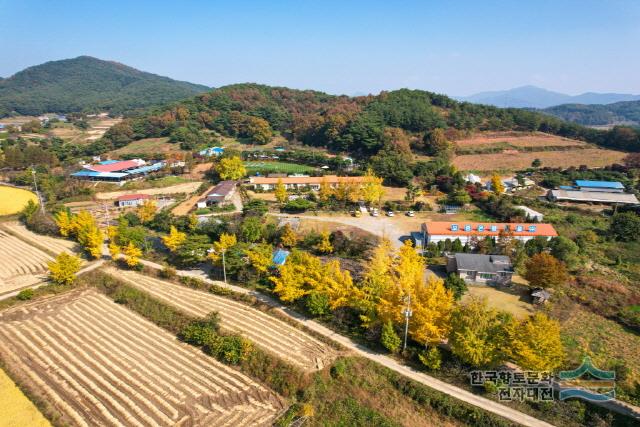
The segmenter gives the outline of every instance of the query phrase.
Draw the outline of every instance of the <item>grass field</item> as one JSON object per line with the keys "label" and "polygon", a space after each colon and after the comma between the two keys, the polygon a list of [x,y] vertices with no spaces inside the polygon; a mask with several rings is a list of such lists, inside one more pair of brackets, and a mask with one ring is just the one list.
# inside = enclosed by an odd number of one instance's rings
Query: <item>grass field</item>
{"label": "grass field", "polygon": [[3,370],[0,370],[0,427],[17,427],[21,426],[38,427],[50,426],[50,424],[42,415],[6,374]]}
{"label": "grass field", "polygon": [[0,186],[0,216],[5,215],[9,215],[17,213],[31,200],[37,203],[37,198],[35,194],[29,191],[21,189],[5,186]]}
{"label": "grass field", "polygon": [[244,163],[246,168],[249,173],[253,173],[257,172],[264,173],[286,173],[290,174],[295,173],[307,173],[316,169],[309,166],[292,163],[272,161],[248,161]]}
{"label": "grass field", "polygon": [[621,162],[627,154],[623,152],[605,149],[589,148],[563,151],[521,152],[482,154],[473,154],[456,156],[453,163],[458,169],[465,171],[508,170],[516,170],[528,168],[535,159],[540,159],[543,167],[565,167],[586,165],[590,167],[601,167]]}
{"label": "grass field", "polygon": [[567,317],[562,323],[562,335],[568,359],[573,365],[577,366],[584,355],[589,355],[600,369],[608,369],[615,360],[623,360],[631,371],[626,381],[630,384],[640,379],[640,337],[619,324],[584,309],[576,307],[570,310]]}

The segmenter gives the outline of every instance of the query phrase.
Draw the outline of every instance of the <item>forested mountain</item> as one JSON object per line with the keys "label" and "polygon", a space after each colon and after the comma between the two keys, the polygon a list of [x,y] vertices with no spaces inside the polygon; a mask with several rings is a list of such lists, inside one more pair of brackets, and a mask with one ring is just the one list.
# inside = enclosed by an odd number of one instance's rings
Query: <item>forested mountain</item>
{"label": "forested mountain", "polygon": [[250,138],[253,142],[266,143],[274,132],[309,145],[325,147],[335,152],[348,152],[360,157],[368,157],[382,150],[393,149],[401,153],[411,149],[428,153],[438,150],[433,145],[432,132],[438,128],[444,129],[448,139],[454,139],[460,132],[476,130],[507,130],[540,131],[583,140],[605,146],[633,151],[640,151],[639,133],[634,129],[621,127],[605,132],[566,122],[542,113],[518,109],[505,109],[456,101],[446,96],[424,91],[405,89],[363,97],[334,96],[314,91],[304,91],[253,84],[238,84],[224,87],[152,112],[141,117],[126,120],[110,129],[96,146],[95,151],[102,151],[125,145],[136,139],[168,136],[172,142],[178,142],[188,149],[205,140],[211,129],[224,135]]}
{"label": "forested mountain", "polygon": [[0,79],[0,117],[13,112],[29,115],[36,115],[48,112],[66,113],[71,112],[87,112],[108,111],[120,113],[183,99],[193,95],[210,89],[204,86],[183,82],[141,71],[116,62],[102,60],[87,56],[81,56],[76,58],[49,62],[25,69],[6,79]]}
{"label": "forested mountain", "polygon": [[607,104],[624,101],[640,100],[640,95],[623,94],[615,93],[599,93],[589,92],[574,96],[562,93],[550,91],[536,86],[529,85],[507,90],[484,92],[465,97],[459,97],[458,100],[501,107],[530,108],[546,108],[563,104]]}
{"label": "forested mountain", "polygon": [[584,125],[611,125],[623,123],[625,124],[640,125],[640,101],[630,101],[628,102],[620,102],[604,105],[565,104],[544,109],[544,112],[566,120]]}

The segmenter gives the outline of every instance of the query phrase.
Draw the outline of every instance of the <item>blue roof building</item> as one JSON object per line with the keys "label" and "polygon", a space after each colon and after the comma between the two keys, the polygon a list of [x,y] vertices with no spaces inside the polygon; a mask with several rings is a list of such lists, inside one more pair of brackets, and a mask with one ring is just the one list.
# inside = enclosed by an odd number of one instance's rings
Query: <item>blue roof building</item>
{"label": "blue roof building", "polygon": [[576,180],[575,183],[580,190],[589,191],[614,192],[624,192],[624,185],[617,181],[607,181],[585,180]]}

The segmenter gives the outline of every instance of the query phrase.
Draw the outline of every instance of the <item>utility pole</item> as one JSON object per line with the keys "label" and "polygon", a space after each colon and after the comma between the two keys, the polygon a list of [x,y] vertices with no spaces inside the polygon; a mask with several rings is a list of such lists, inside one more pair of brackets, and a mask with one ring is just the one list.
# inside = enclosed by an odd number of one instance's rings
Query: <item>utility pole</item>
{"label": "utility pole", "polygon": [[36,173],[35,169],[32,166],[31,170],[35,189],[35,191],[39,201],[41,211],[43,214],[45,213],[44,208],[44,206],[42,198],[37,186],[37,182]]}
{"label": "utility pole", "polygon": [[401,311],[405,318],[405,323],[404,340],[403,351],[405,351],[407,346],[408,329],[409,323],[409,319],[412,315],[411,304],[411,296],[406,294],[405,299],[405,300],[407,304],[406,308],[405,308]]}
{"label": "utility pole", "polygon": [[226,265],[225,256],[226,250],[224,250],[222,251],[223,269],[223,274],[224,282],[227,283],[226,272]]}

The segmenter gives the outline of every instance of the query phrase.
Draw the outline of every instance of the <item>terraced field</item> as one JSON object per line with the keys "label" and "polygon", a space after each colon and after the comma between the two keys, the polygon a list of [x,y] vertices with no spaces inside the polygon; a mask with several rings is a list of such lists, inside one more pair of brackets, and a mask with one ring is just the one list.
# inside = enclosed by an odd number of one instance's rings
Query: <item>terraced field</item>
{"label": "terraced field", "polygon": [[26,385],[40,400],[47,402],[61,414],[60,424],[87,426],[252,426],[270,425],[285,408],[281,397],[241,373],[207,356],[196,348],[179,342],[171,334],[93,290],[76,291],[6,310],[0,314],[0,357],[19,382]]}
{"label": "terraced field", "polygon": [[306,333],[282,321],[259,310],[235,301],[209,293],[195,290],[130,271],[118,270],[114,268],[106,268],[106,272],[134,287],[144,291],[156,298],[190,315],[203,317],[214,311],[219,312],[222,328],[231,332],[244,335],[262,349],[294,365],[306,370],[313,370],[320,369],[329,363],[336,355],[333,349]]}
{"label": "terraced field", "polygon": [[48,236],[36,234],[29,230],[23,225],[17,222],[7,222],[0,224],[0,230],[3,229],[16,236],[28,243],[34,246],[44,248],[55,254],[63,252],[73,253],[77,246],[75,242]]}

